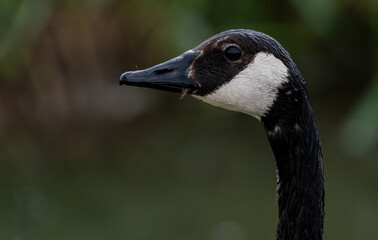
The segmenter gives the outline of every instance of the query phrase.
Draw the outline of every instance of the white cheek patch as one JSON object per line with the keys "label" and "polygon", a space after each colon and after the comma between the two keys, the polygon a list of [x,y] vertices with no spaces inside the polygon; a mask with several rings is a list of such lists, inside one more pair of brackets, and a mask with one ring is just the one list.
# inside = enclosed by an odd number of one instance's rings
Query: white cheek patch
{"label": "white cheek patch", "polygon": [[252,62],[229,82],[223,85],[218,89],[211,93],[205,96],[193,96],[210,104],[230,110],[242,112],[260,119],[269,109],[273,104],[278,92],[279,87],[286,82],[288,82],[288,70],[281,60],[277,59],[274,55],[265,52],[261,52],[256,55],[254,61]]}

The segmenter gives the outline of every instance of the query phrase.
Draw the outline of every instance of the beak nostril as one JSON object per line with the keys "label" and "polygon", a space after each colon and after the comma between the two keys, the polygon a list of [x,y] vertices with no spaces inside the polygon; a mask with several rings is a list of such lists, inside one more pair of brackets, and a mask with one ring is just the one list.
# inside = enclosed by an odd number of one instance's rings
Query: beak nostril
{"label": "beak nostril", "polygon": [[166,68],[167,69],[163,69],[155,70],[154,73],[156,75],[160,75],[166,73],[173,72],[171,71],[176,70],[174,68],[170,69]]}

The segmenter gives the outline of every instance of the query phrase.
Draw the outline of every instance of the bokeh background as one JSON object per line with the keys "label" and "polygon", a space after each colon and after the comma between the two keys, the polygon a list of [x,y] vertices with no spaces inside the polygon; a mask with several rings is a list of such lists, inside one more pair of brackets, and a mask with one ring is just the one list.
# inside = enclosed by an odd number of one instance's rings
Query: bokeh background
{"label": "bokeh background", "polygon": [[275,162],[263,129],[258,121],[242,114],[215,108],[188,97],[182,100],[175,94],[118,85],[119,76],[124,71],[145,68],[179,55],[216,33],[232,28],[247,28],[264,32],[276,38],[291,54],[305,78],[319,127],[324,154],[326,181],[326,202],[325,239],[378,239],[378,0],[326,0],[239,1],[207,0],[176,1],[132,0],[79,0],[0,0],[0,239],[126,239],[130,240],[167,239],[197,239],[220,240],[274,239],[277,217],[277,206],[275,190]]}

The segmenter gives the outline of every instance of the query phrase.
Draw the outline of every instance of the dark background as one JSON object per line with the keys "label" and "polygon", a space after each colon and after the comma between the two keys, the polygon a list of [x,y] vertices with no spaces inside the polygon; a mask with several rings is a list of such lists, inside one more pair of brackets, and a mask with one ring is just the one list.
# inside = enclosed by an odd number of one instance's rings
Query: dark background
{"label": "dark background", "polygon": [[178,101],[178,95],[146,89],[118,86],[119,75],[125,71],[145,68],[174,57],[221,31],[233,28],[247,28],[264,32],[274,37],[289,51],[307,82],[310,99],[316,115],[323,146],[326,180],[326,200],[325,239],[378,239],[378,13],[378,1],[326,0],[241,1],[205,0],[177,1],[59,0],[0,0],[0,239],[126,239],[130,240],[157,239],[200,239],[219,240],[274,239],[277,217],[277,206],[275,188],[275,162],[263,129],[258,121],[246,115],[215,108],[188,97]]}

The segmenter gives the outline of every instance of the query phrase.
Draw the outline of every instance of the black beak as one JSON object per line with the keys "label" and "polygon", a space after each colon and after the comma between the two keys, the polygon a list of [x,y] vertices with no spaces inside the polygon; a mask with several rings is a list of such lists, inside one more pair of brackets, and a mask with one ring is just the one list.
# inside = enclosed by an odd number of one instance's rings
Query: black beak
{"label": "black beak", "polygon": [[126,72],[121,75],[119,85],[124,85],[122,84],[134,86],[152,88],[162,90],[181,93],[184,89],[190,93],[197,89],[198,85],[196,82],[189,78],[189,68],[194,59],[199,55],[199,52],[189,51],[175,58],[165,62],[144,70]]}

